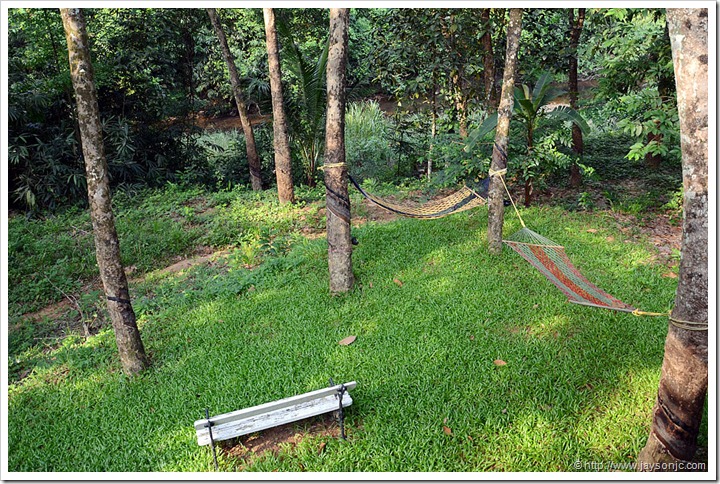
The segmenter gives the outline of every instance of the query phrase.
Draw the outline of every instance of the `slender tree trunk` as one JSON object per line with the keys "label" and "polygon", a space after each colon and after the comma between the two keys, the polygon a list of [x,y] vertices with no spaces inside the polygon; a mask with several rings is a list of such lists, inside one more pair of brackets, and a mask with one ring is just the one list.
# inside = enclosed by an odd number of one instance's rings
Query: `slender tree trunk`
{"label": "slender tree trunk", "polygon": [[656,404],[653,413],[652,428],[646,445],[639,456],[640,470],[665,470],[662,464],[671,463],[676,465],[692,459],[696,451],[698,436],[708,384],[708,148],[708,9],[667,9],[667,21],[669,28],[675,73],[681,136],[684,194],[684,206],[682,252],[677,292],[668,330]]}
{"label": "slender tree trunk", "polygon": [[291,159],[287,125],[284,108],[282,85],[282,78],[274,12],[272,8],[263,8],[265,26],[273,112],[273,126],[275,167],[278,190],[279,203],[294,203],[294,189],[291,168]]}
{"label": "slender tree trunk", "polygon": [[[569,23],[571,28],[570,37],[569,78],[569,93],[570,107],[576,111],[579,92],[578,83],[578,63],[577,50],[585,17],[585,8],[579,8],[577,19],[574,18],[574,9],[569,9]],[[573,152],[581,158],[584,150],[582,132],[579,127],[573,123],[572,128],[572,146]],[[576,163],[572,163],[570,169],[570,177],[569,182],[572,187],[579,187],[582,181],[580,168]]]}
{"label": "slender tree trunk", "polygon": [[495,76],[494,57],[492,41],[492,29],[490,19],[490,8],[482,9],[481,16],[481,20],[483,24],[484,33],[481,38],[481,42],[483,49],[483,74],[485,95],[484,104],[488,112],[494,112],[496,108],[495,90],[494,86],[495,82]]}
{"label": "slender tree trunk", "polygon": [[458,65],[451,75],[451,82],[458,123],[459,133],[462,138],[467,138],[468,134],[466,104],[466,100],[463,91],[463,80],[460,71],[462,67]]}
{"label": "slender tree trunk", "polygon": [[219,20],[216,10],[208,7],[207,11],[223,52],[223,56],[229,71],[232,88],[246,142],[246,149],[249,167],[251,185],[253,190],[258,191],[262,190],[261,171],[261,166],[257,151],[252,127],[247,115],[247,110],[242,95],[242,91],[239,77],[233,57],[228,46],[228,42]]}
{"label": "slender tree trunk", "polygon": [[330,280],[330,291],[334,293],[347,292],[352,288],[354,281],[351,258],[352,254],[350,217],[350,202],[348,194],[348,180],[344,136],[346,95],[345,97],[349,15],[349,8],[330,8],[330,40],[327,67],[327,103],[326,126],[326,145],[324,163],[324,170],[326,190],[328,257]]}
{"label": "slender tree trunk", "polygon": [[[510,18],[507,30],[507,46],[502,88],[498,110],[498,119],[490,169],[495,172],[506,169],[507,163],[506,155],[508,147],[508,141],[509,127],[513,109],[513,93],[520,36],[522,25],[522,9],[512,8],[510,12]],[[496,176],[491,176],[488,200],[488,239],[489,251],[494,254],[499,254],[502,249],[502,233],[504,213],[503,195],[504,191],[501,180]]]}
{"label": "slender tree trunk", "polygon": [[77,104],[79,126],[86,169],[88,193],[98,265],[108,303],[108,309],[112,322],[122,366],[127,374],[136,374],[146,368],[149,364],[136,322],[135,314],[131,305],[127,280],[121,260],[120,249],[113,216],[107,164],[104,151],[102,128],[85,21],[80,9],[60,9],[67,40],[71,76]]}
{"label": "slender tree trunk", "polygon": [[[524,191],[524,204],[526,208],[530,206],[533,193],[533,181],[531,176],[526,176],[525,180]],[[531,157],[534,149],[534,128],[532,122],[528,122],[527,127],[527,154],[529,158]]]}
{"label": "slender tree trunk", "polygon": [[431,125],[431,140],[429,148],[429,156],[427,166],[427,179],[430,180],[432,174],[434,145],[437,132],[437,74],[436,70],[433,70],[433,85],[432,102]]}

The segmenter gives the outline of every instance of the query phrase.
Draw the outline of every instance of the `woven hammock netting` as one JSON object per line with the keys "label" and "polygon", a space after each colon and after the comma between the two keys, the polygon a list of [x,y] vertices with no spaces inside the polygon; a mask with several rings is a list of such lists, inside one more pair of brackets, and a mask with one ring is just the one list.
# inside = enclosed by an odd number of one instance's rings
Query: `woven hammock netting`
{"label": "woven hammock netting", "polygon": [[627,312],[635,312],[635,308],[615,298],[587,280],[571,262],[565,252],[564,247],[541,235],[525,227],[502,242],[510,247],[538,270],[551,282],[567,296],[570,302],[583,305]]}
{"label": "woven hammock netting", "polygon": [[416,205],[400,204],[386,200],[370,194],[363,189],[352,177],[348,177],[353,184],[364,197],[373,203],[385,209],[406,217],[424,219],[433,219],[468,210],[486,204],[487,188],[478,186],[479,192],[474,190],[466,185],[455,192],[443,198]]}

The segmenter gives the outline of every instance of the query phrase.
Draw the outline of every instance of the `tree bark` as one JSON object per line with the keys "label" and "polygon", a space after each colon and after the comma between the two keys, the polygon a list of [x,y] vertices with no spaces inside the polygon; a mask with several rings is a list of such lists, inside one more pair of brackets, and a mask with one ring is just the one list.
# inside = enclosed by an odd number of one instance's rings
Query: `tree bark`
{"label": "tree bark", "polygon": [[[498,110],[498,119],[490,169],[494,172],[506,169],[507,165],[507,159],[505,155],[507,152],[509,128],[514,103],[513,94],[520,36],[522,25],[522,9],[512,8],[510,12],[509,24],[507,28],[507,46],[502,88]],[[488,241],[489,251],[493,254],[499,254],[502,250],[502,233],[504,213],[503,195],[504,191],[501,180],[496,175],[491,175],[488,199]]]}
{"label": "tree bark", "polygon": [[675,74],[681,135],[684,194],[684,206],[682,252],[677,291],[665,345],[665,351],[651,431],[647,444],[638,457],[641,470],[665,470],[663,463],[680,464],[693,458],[697,448],[697,441],[708,384],[707,360],[708,356],[707,326],[708,320],[708,90],[708,9],[667,9],[667,16]]}
{"label": "tree bark", "polygon": [[330,291],[334,293],[347,292],[352,288],[354,281],[351,258],[352,254],[350,217],[350,202],[348,194],[348,178],[346,162],[344,137],[346,96],[345,96],[349,14],[349,9],[345,8],[340,9],[330,8],[330,39],[327,66],[327,103],[326,126],[326,145],[324,163],[324,171],[326,190],[328,257],[330,280]]}
{"label": "tree bark", "polygon": [[435,69],[433,71],[433,85],[432,102],[431,125],[431,140],[429,148],[427,167],[427,179],[430,180],[431,178],[433,166],[434,146],[437,133],[437,91],[438,87],[437,80],[437,73]]}
{"label": "tree bark", "polygon": [[294,203],[294,189],[292,177],[290,152],[287,123],[285,115],[282,86],[282,78],[279,52],[274,12],[272,8],[263,8],[265,26],[273,112],[273,131],[275,166],[279,203]]}
{"label": "tree bark", "polygon": [[102,128],[85,21],[80,9],[64,9],[60,9],[67,40],[71,76],[76,100],[83,156],[85,161],[89,202],[98,266],[108,303],[108,309],[111,319],[122,366],[127,374],[137,374],[150,365],[137,326],[135,314],[131,305],[127,280],[121,260],[120,248],[113,216],[107,163],[104,150]]}
{"label": "tree bark", "polygon": [[494,86],[495,82],[495,76],[494,57],[492,41],[492,35],[490,17],[490,8],[482,9],[481,16],[481,20],[483,24],[484,33],[481,38],[481,42],[483,49],[483,74],[485,95],[484,104],[489,113],[494,112],[496,108],[495,90]]}
{"label": "tree bark", "polygon": [[252,189],[256,191],[262,190],[261,171],[260,161],[258,156],[252,127],[247,115],[247,110],[243,99],[240,81],[236,66],[228,45],[227,39],[220,23],[216,10],[213,8],[207,8],[208,14],[219,41],[222,50],[223,56],[229,71],[232,88],[246,142],[246,148]]}
{"label": "tree bark", "polygon": [[[579,8],[577,19],[574,18],[574,8],[569,9],[569,23],[571,28],[570,37],[569,78],[569,99],[571,108],[577,111],[577,104],[579,92],[578,83],[578,63],[577,50],[585,17],[585,8]],[[584,149],[582,132],[579,126],[573,123],[572,128],[572,148],[574,153],[582,158]],[[570,177],[569,182],[571,187],[578,187],[582,182],[580,168],[576,163],[572,163],[570,167]]]}

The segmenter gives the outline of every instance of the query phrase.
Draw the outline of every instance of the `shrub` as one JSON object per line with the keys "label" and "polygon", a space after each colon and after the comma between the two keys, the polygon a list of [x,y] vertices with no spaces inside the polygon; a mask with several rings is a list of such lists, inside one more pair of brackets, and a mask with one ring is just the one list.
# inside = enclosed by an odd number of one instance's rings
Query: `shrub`
{"label": "shrub", "polygon": [[382,112],[379,105],[376,101],[354,103],[349,105],[346,114],[345,136],[347,159],[352,175],[360,179],[373,178],[382,181],[389,181],[396,173],[396,164],[390,142],[391,124]]}

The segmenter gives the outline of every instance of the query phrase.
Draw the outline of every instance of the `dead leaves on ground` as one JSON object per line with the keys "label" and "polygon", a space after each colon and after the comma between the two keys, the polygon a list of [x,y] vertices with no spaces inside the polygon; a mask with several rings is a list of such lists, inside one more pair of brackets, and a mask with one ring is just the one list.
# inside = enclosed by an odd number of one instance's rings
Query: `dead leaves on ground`
{"label": "dead leaves on ground", "polygon": [[338,344],[344,346],[348,346],[353,343],[356,339],[357,337],[354,335],[352,335],[345,338],[338,342]]}

